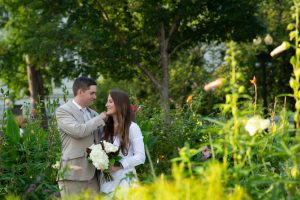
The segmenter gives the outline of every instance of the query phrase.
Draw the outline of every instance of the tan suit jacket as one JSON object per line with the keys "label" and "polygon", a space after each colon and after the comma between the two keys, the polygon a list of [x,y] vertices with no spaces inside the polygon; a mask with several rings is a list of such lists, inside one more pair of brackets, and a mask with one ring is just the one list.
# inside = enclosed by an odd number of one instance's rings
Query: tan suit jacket
{"label": "tan suit jacket", "polygon": [[88,161],[87,157],[86,148],[90,147],[93,143],[98,143],[99,139],[99,129],[105,125],[103,119],[94,111],[90,109],[92,118],[86,122],[84,120],[83,112],[70,100],[57,109],[56,114],[57,121],[62,145],[62,155],[60,163],[60,170],[65,169],[65,167],[70,168],[63,175],[63,177],[58,176],[58,180],[86,181],[90,180],[94,177],[96,168]]}

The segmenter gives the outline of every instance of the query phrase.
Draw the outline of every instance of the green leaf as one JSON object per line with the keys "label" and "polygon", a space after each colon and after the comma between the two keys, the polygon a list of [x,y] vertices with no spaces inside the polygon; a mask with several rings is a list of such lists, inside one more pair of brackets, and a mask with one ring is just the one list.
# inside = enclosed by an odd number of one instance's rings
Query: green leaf
{"label": "green leaf", "polygon": [[289,35],[290,39],[291,42],[296,36],[298,32],[296,31],[291,31]]}
{"label": "green leaf", "polygon": [[289,30],[289,31],[294,29],[295,27],[295,25],[291,23],[289,25],[288,23],[287,30]]}
{"label": "green leaf", "polygon": [[207,117],[203,117],[202,119],[216,124],[222,126],[226,125],[222,122],[212,118]]}
{"label": "green leaf", "polygon": [[294,67],[296,65],[296,61],[295,56],[292,56],[290,60],[290,62]]}
{"label": "green leaf", "polygon": [[282,94],[275,96],[278,97],[295,97],[293,96],[295,95],[291,94],[285,93],[287,94]]}
{"label": "green leaf", "polygon": [[17,144],[19,142],[20,138],[20,130],[15,119],[11,110],[9,109],[7,112],[7,120],[6,124],[5,135],[8,140],[9,141],[13,144]]}
{"label": "green leaf", "polygon": [[283,149],[287,155],[292,156],[293,154],[290,150],[285,144],[284,142],[280,142],[280,143],[283,148]]}

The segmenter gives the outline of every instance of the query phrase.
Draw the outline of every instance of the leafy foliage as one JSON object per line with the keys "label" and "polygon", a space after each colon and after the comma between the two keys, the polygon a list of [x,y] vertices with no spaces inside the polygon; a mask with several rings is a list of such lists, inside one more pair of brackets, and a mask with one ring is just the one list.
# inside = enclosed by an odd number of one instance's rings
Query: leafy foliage
{"label": "leafy foliage", "polygon": [[[96,108],[103,111],[108,89],[119,87],[126,90],[131,94],[133,103],[142,106],[142,110],[136,113],[136,120],[143,132],[148,162],[136,168],[143,185],[131,188],[127,194],[121,192],[120,200],[128,197],[145,199],[172,198],[176,195],[181,199],[299,199],[300,195],[299,129],[290,121],[294,109],[299,110],[299,105],[287,106],[282,93],[289,93],[287,77],[291,75],[297,79],[290,82],[294,92],[293,96],[295,101],[299,101],[299,63],[292,59],[293,69],[287,61],[289,57],[279,56],[273,60],[266,56],[273,46],[277,45],[281,39],[286,38],[284,29],[279,31],[290,17],[286,7],[290,5],[291,1],[239,1],[235,0],[225,1],[212,0],[208,1],[132,1],[68,1],[62,4],[57,1],[52,2],[56,10],[46,11],[48,4],[43,1],[27,2],[5,2],[8,7],[0,9],[0,13],[10,8],[17,17],[11,28],[24,25],[24,30],[13,34],[14,40],[21,43],[4,43],[0,48],[0,56],[9,57],[0,62],[0,66],[21,62],[22,56],[18,49],[27,49],[36,43],[38,48],[29,50],[46,69],[45,74],[56,72],[58,79],[65,76],[76,76],[80,74],[91,74],[96,78],[100,73],[106,78],[101,80]],[[50,167],[55,163],[59,143],[55,123],[46,131],[42,129],[34,122],[29,123],[22,138],[11,114],[8,112],[3,135],[0,139],[0,197],[10,194],[21,196],[25,199],[37,199],[50,196],[59,190],[55,182],[56,171]],[[170,38],[168,51],[172,59],[169,72],[172,107],[171,114],[171,123],[167,124],[161,120],[161,111],[157,105],[158,93],[151,95],[151,88],[136,66],[140,62],[155,73],[155,78],[160,78],[159,70],[161,61],[159,31],[163,24],[168,35],[177,22],[177,30]],[[274,43],[268,45],[265,41],[257,44],[258,36],[253,44],[236,44],[231,42],[227,48],[225,60],[221,67],[207,70],[203,58],[200,41],[235,39],[240,40],[255,38],[265,24],[267,24],[267,32],[273,36]],[[227,81],[220,89],[216,88],[212,91],[204,92],[203,85],[214,77],[222,77]],[[260,96],[264,95],[265,89],[252,90],[258,86],[267,84],[268,99],[279,96],[274,105],[262,105]],[[296,52],[290,51],[281,55],[296,54],[295,58],[299,57],[299,45],[294,45]],[[299,1],[295,0],[297,7],[292,10],[294,18],[299,16]],[[265,16],[268,20],[260,23],[253,13]],[[289,29],[293,31],[299,27],[295,18]],[[268,66],[273,68],[271,75],[264,80]],[[266,129],[259,120],[269,121],[271,125]],[[90,196],[86,193],[73,198],[84,199]],[[257,82],[249,82],[253,74],[257,75]],[[27,40],[32,30],[36,30],[34,37]],[[205,148],[211,155],[206,158],[203,154]],[[297,31],[290,35],[298,41]],[[10,70],[4,70],[5,74],[13,75]],[[44,36],[51,39],[43,44]],[[59,36],[63,37],[60,44],[56,40]],[[245,30],[238,29],[242,23]],[[28,17],[33,17],[32,22],[28,22]],[[56,63],[59,68],[50,67]],[[28,15],[23,15],[28,7]],[[18,64],[17,71],[23,69]],[[253,131],[249,133],[249,123]],[[9,20],[5,18],[0,24]],[[296,114],[296,122],[300,122]],[[45,62],[40,58],[47,58]]]}
{"label": "leafy foliage", "polygon": [[39,199],[52,196],[55,197],[58,190],[56,183],[56,170],[51,167],[56,161],[57,154],[59,151],[58,133],[56,129],[52,130],[51,129],[45,130],[39,127],[39,122],[29,122],[26,127],[23,134],[20,137],[20,132],[12,113],[8,111],[5,130],[0,148],[0,158],[1,162],[0,167],[0,195],[2,198],[7,194],[21,195],[23,199]]}

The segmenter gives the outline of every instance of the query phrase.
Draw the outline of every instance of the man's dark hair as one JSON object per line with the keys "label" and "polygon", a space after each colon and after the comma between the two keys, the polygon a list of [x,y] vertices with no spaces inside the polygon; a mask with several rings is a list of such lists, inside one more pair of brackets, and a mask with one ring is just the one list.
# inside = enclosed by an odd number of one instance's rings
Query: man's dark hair
{"label": "man's dark hair", "polygon": [[82,91],[88,90],[91,85],[97,85],[95,81],[93,79],[86,77],[80,77],[76,79],[73,84],[73,92],[74,96],[76,96],[79,89],[84,90]]}

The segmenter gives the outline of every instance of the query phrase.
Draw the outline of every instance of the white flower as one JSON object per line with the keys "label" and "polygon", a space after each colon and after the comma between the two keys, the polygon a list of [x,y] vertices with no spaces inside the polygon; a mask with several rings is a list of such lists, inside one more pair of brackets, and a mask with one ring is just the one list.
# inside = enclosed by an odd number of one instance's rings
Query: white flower
{"label": "white flower", "polygon": [[93,145],[90,147],[89,147],[91,150],[89,157],[93,164],[97,169],[102,170],[108,169],[109,163],[109,159],[107,155],[103,150],[101,144],[96,144],[98,145]]}
{"label": "white flower", "polygon": [[106,153],[110,153],[118,151],[118,147],[113,144],[110,143],[105,141],[105,139],[103,142],[105,151]]}
{"label": "white flower", "polygon": [[[89,155],[89,159],[91,160],[93,164],[97,169],[102,171],[108,169],[109,165],[109,158],[107,154],[110,153],[118,151],[118,147],[108,142],[104,141],[102,142],[104,143],[100,144],[94,145],[94,144],[89,147],[90,150],[91,148],[91,151]],[[103,148],[102,149],[102,144],[103,144]]]}
{"label": "white flower", "polygon": [[257,36],[259,37],[253,39],[254,46],[255,45],[259,45],[262,41],[261,37]]}
{"label": "white flower", "polygon": [[267,45],[271,45],[273,43],[273,39],[271,35],[269,34],[267,34],[264,39],[265,44]]}
{"label": "white flower", "polygon": [[8,107],[9,107],[13,104],[11,100],[9,99],[5,99],[5,106]]}
{"label": "white flower", "polygon": [[282,44],[274,49],[275,50],[272,50],[271,54],[270,52],[271,57],[273,57],[278,54],[279,54],[284,51],[290,48],[290,43],[285,41],[286,42],[282,42]]}
{"label": "white flower", "polygon": [[58,161],[56,161],[56,163],[52,165],[52,168],[57,169],[59,169],[60,165],[60,162]]}
{"label": "white flower", "polygon": [[249,133],[251,137],[252,136],[254,135],[258,132],[260,132],[262,131],[270,126],[270,121],[267,119],[263,119],[259,116],[255,116],[251,118],[247,121],[245,128]]}

